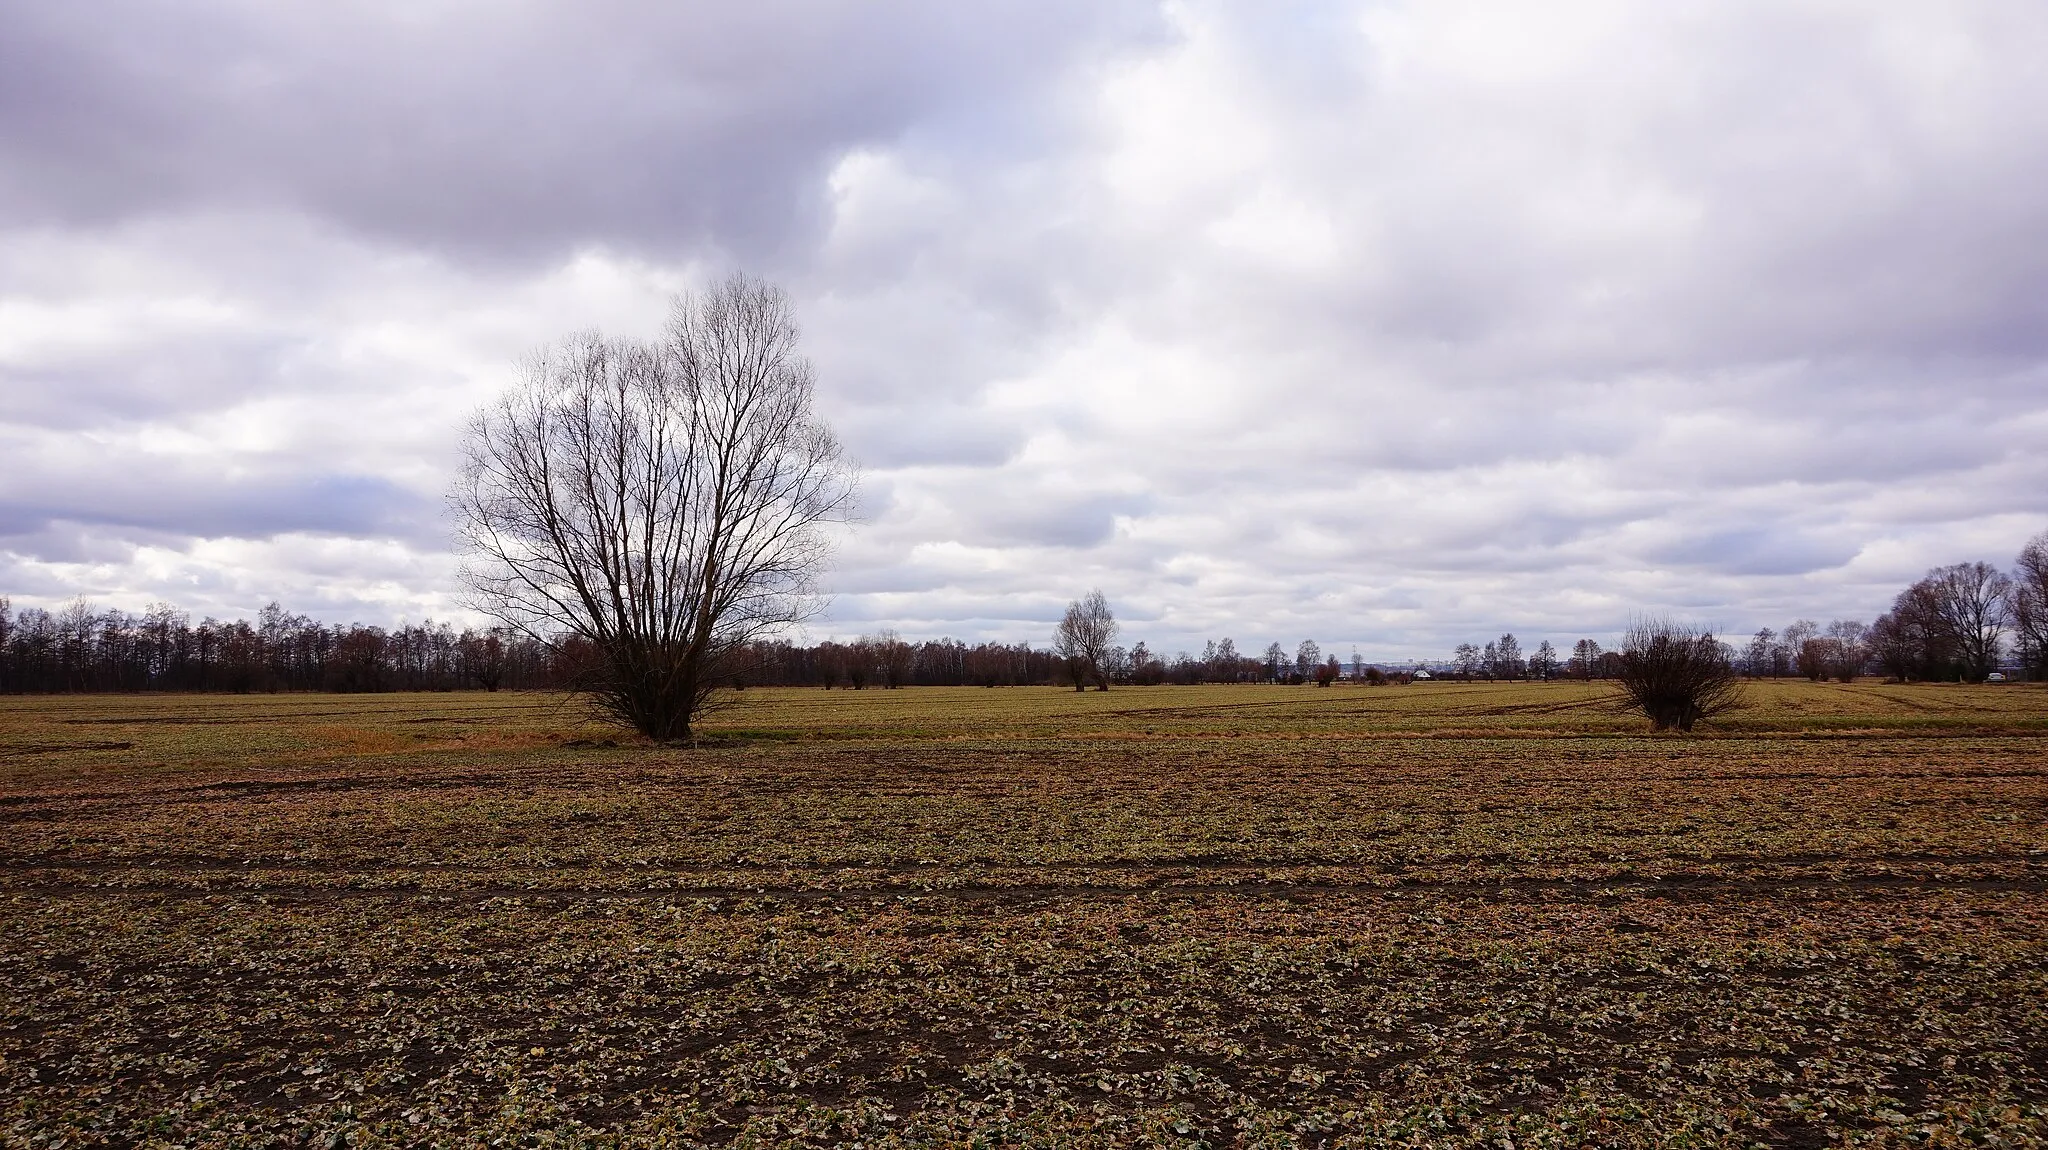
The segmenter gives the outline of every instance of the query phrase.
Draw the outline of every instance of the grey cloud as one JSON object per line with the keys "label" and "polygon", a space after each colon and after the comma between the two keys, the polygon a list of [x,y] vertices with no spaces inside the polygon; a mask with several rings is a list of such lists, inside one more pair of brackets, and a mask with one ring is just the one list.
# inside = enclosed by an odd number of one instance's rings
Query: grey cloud
{"label": "grey cloud", "polygon": [[851,452],[866,466],[889,469],[924,466],[988,466],[1002,463],[1023,444],[1023,431],[978,407],[910,402],[894,405],[862,405],[837,422],[839,431]]}
{"label": "grey cloud", "polygon": [[[309,532],[361,537],[395,537],[431,547],[443,543],[436,502],[386,479],[363,474],[275,472],[234,477],[186,465],[168,464],[109,473],[80,469],[63,476],[46,490],[27,491],[14,484],[0,486],[0,540],[35,535],[61,523],[133,529],[137,541],[178,541],[214,537],[261,539],[283,534]],[[44,470],[45,483],[59,477],[53,468]]]}
{"label": "grey cloud", "polygon": [[1766,527],[1739,527],[1694,534],[1645,552],[1643,557],[1662,565],[1696,566],[1731,575],[1801,575],[1842,566],[1855,557],[1857,545],[1837,539],[1829,539],[1812,530],[1783,530]]}
{"label": "grey cloud", "polygon": [[17,222],[95,225],[132,216],[226,205],[308,211],[357,230],[438,250],[527,256],[591,241],[677,253],[705,243],[761,261],[791,252],[818,224],[823,173],[843,150],[920,131],[970,137],[984,126],[1034,114],[1047,84],[1094,51],[1158,34],[1140,4],[850,4],[661,5],[616,1],[578,5],[269,8],[240,5],[164,5],[138,1],[107,7],[9,3],[0,13],[0,210]]}
{"label": "grey cloud", "polygon": [[[117,565],[131,560],[140,545],[157,541],[155,536],[127,532],[110,534],[94,529],[94,525],[59,519],[21,517],[10,523],[7,510],[0,504],[0,553],[32,555],[43,564],[80,565]],[[66,593],[62,586],[39,578],[27,584],[17,583],[5,585],[15,592],[60,596]]]}
{"label": "grey cloud", "polygon": [[1017,546],[1069,548],[1089,547],[1107,540],[1114,531],[1117,515],[1141,513],[1148,501],[1140,497],[1109,495],[1074,499],[1047,494],[1005,495],[991,493],[983,504],[961,516],[961,529],[966,541]]}
{"label": "grey cloud", "polygon": [[[254,333],[185,332],[152,339],[140,347],[109,348],[40,365],[0,366],[0,422],[68,430],[117,424],[145,424],[227,406],[257,395],[275,395],[293,385],[284,361],[304,346]],[[317,387],[317,381],[303,381],[300,386]]]}

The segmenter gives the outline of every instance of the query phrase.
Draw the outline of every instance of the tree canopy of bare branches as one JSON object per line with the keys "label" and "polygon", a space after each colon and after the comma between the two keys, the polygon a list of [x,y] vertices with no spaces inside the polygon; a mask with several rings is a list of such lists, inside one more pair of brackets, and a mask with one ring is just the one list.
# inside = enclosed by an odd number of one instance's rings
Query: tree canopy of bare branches
{"label": "tree canopy of bare branches", "polygon": [[1087,683],[1093,681],[1099,690],[1108,690],[1108,678],[1104,671],[1104,663],[1119,629],[1104,594],[1098,589],[1069,604],[1053,638],[1055,651],[1067,661],[1076,691],[1084,690]]}
{"label": "tree canopy of bare branches", "polygon": [[1725,645],[1710,631],[1665,619],[1647,618],[1635,620],[1624,636],[1616,679],[1626,708],[1643,711],[1655,730],[1691,731],[1698,722],[1741,706],[1740,680]]}
{"label": "tree canopy of bare branches", "polygon": [[2002,645],[2010,580],[1989,563],[1977,561],[1936,568],[1896,598],[1893,611],[1894,625],[1918,639],[1921,649],[1922,676],[1983,681],[1996,668]]}
{"label": "tree canopy of bare branches", "polygon": [[2048,677],[2048,531],[2030,539],[2019,554],[2007,592],[2010,619],[2016,634],[2020,657],[2035,677]]}
{"label": "tree canopy of bare branches", "polygon": [[472,606],[529,634],[571,634],[589,641],[601,655],[586,687],[602,709],[653,739],[690,738],[692,720],[737,670],[729,662],[744,646],[803,618],[817,606],[816,579],[831,550],[825,525],[848,517],[857,479],[834,436],[813,412],[814,369],[798,350],[798,330],[783,292],[768,283],[736,275],[706,291],[676,299],[665,338],[649,343],[584,333],[534,355],[521,381],[471,420],[451,501],[467,556],[463,571]]}

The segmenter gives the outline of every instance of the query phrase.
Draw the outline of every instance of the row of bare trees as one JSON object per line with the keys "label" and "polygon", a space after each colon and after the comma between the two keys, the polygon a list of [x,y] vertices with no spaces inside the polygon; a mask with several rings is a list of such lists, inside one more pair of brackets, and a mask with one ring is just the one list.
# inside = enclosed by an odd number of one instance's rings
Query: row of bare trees
{"label": "row of bare trees", "polygon": [[1802,676],[1817,682],[1833,678],[1847,683],[1866,671],[1869,661],[1866,641],[1870,628],[1859,620],[1837,619],[1823,627],[1813,620],[1799,619],[1779,632],[1767,627],[1758,630],[1735,659],[1742,674],[1755,679]]}
{"label": "row of bare trees", "polygon": [[1871,663],[1895,681],[1934,680],[1980,682],[1997,674],[2008,634],[2019,666],[2031,677],[2042,678],[2048,656],[2048,532],[2027,542],[2010,574],[1980,560],[1935,568],[1896,596],[1891,610],[1869,625],[1838,619],[1824,630],[1803,619],[1776,636],[1767,629],[1754,636],[1738,670],[1736,652],[1711,631],[1657,618],[1638,620],[1625,635],[1616,678],[1626,705],[1646,715],[1655,729],[1689,731],[1698,723],[1741,706],[1740,675],[1783,674],[1789,665],[1810,678],[1849,681]]}
{"label": "row of bare trees", "polygon": [[546,644],[499,629],[462,631],[430,621],[391,628],[327,625],[270,604],[252,621],[203,618],[195,624],[187,613],[161,603],[140,614],[96,609],[82,598],[55,612],[33,607],[14,612],[8,600],[0,597],[0,693],[32,693],[166,690],[241,692],[495,689],[553,686],[568,682],[572,666],[589,656],[572,645]]}
{"label": "row of bare trees", "polygon": [[2019,667],[2036,679],[2048,675],[2048,532],[2028,542],[2010,575],[1984,562],[1961,563],[1936,569],[1897,595],[1890,611],[1876,619],[1860,638],[1862,655],[1889,676],[1901,679],[1981,681],[1998,670],[2009,645]]}
{"label": "row of bare trees", "polygon": [[[96,609],[82,599],[54,612],[28,607],[14,613],[0,597],[0,692],[185,690],[208,691],[365,691],[577,687],[600,660],[590,641],[572,633],[541,639],[503,627],[459,630],[430,621],[391,628],[325,624],[271,604],[251,620],[199,619],[161,603],[140,614]],[[1099,590],[1072,604],[1048,650],[1021,643],[907,642],[893,631],[812,645],[765,639],[735,645],[717,662],[714,687],[769,685],[868,688],[1066,683],[1104,688],[1110,683],[1333,682],[1347,672],[1343,663],[1310,639],[1290,653],[1276,641],[1257,656],[1241,653],[1231,638],[1209,641],[1201,653],[1161,657],[1141,641],[1128,650],[1114,644],[1118,626]],[[1892,609],[1873,622],[1799,620],[1779,631],[1763,628],[1739,651],[1715,638],[1715,647],[1732,671],[1746,676],[1849,680],[1872,671],[1897,680],[1980,681],[1996,671],[2008,649],[2032,678],[2048,678],[2048,532],[2028,542],[2010,573],[1978,561],[1937,568],[1896,596]],[[1622,678],[1630,654],[1581,638],[1563,660],[1546,639],[1527,657],[1511,632],[1483,646],[1461,644],[1449,670],[1474,679]],[[1353,651],[1348,674],[1366,680],[1372,672]]]}
{"label": "row of bare trees", "polygon": [[[1891,610],[1869,623],[1841,618],[1825,624],[1802,618],[1779,630],[1761,628],[1738,650],[1715,638],[1732,670],[1745,677],[1849,681],[1873,672],[1898,681],[1982,681],[1998,671],[2010,654],[2016,668],[2032,679],[2048,679],[2048,532],[2026,543],[2010,573],[1982,561],[1937,567],[1895,597]],[[1444,671],[1465,679],[1617,679],[1624,673],[1624,651],[1607,651],[1594,639],[1580,639],[1562,662],[1547,639],[1525,660],[1518,639],[1510,633],[1484,645],[1460,644]]]}
{"label": "row of bare trees", "polygon": [[[569,634],[542,641],[502,628],[460,630],[430,621],[393,627],[325,624],[272,603],[251,620],[200,619],[161,603],[140,614],[98,609],[81,599],[56,612],[30,607],[15,611],[0,597],[0,693],[55,693],[177,691],[219,692],[578,689],[601,663],[588,641]],[[967,643],[947,638],[908,643],[891,630],[845,642],[758,641],[728,651],[719,663],[720,687],[764,685],[859,689],[916,686],[1023,686],[1066,681],[1069,665],[1059,654],[1023,643]]]}
{"label": "row of bare trees", "polygon": [[1871,671],[1898,681],[1982,681],[2000,670],[2010,655],[2013,668],[2036,680],[2048,677],[2048,532],[2027,542],[2009,573],[1979,560],[1935,568],[1895,597],[1891,609],[1869,624],[1845,619],[1822,625],[1801,619],[1777,633],[1766,627],[1754,635],[1739,659],[1740,670],[1754,678],[1800,675],[1816,681],[1834,679],[1846,682]]}
{"label": "row of bare trees", "polygon": [[986,642],[971,644],[949,638],[910,643],[887,630],[844,643],[830,640],[807,646],[785,641],[758,642],[730,655],[730,685],[812,686],[827,689],[889,689],[911,686],[1015,686],[1048,684],[1066,677],[1066,661],[1053,652],[1019,643]]}
{"label": "row of bare trees", "polygon": [[[1454,675],[1467,679],[1508,680],[1528,679],[1549,680],[1565,675],[1574,669],[1568,660],[1561,659],[1554,645],[1547,638],[1525,657],[1520,641],[1513,633],[1505,633],[1482,647],[1471,643],[1460,644],[1456,649],[1449,670]],[[1590,649],[1593,656],[1578,668],[1588,678],[1598,671],[1599,644],[1589,639],[1579,641],[1581,653]]]}
{"label": "row of bare trees", "polygon": [[1110,679],[1139,685],[1221,683],[1315,683],[1325,686],[1348,674],[1355,678],[1365,678],[1369,669],[1355,650],[1348,665],[1334,653],[1325,655],[1316,640],[1303,640],[1291,654],[1277,641],[1268,645],[1260,656],[1240,651],[1231,637],[1206,641],[1199,655],[1184,650],[1172,654],[1156,651],[1142,640],[1128,651],[1113,647],[1110,653]]}

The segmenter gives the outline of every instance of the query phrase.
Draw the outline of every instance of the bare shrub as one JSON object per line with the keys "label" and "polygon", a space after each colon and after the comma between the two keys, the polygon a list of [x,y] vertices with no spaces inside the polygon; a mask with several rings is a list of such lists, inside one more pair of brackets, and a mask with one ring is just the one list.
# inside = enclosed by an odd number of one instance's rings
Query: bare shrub
{"label": "bare shrub", "polygon": [[1726,646],[1710,631],[1662,618],[1642,618],[1633,623],[1625,635],[1616,678],[1623,695],[1620,706],[1646,714],[1655,730],[1691,731],[1698,722],[1740,707],[1742,700],[1739,678]]}

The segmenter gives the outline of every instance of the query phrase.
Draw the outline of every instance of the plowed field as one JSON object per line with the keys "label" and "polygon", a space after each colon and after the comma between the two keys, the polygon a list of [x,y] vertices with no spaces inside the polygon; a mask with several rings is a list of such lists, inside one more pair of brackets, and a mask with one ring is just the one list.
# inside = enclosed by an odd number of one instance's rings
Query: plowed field
{"label": "plowed field", "polygon": [[540,695],[3,698],[0,709],[0,1145],[923,1145],[2020,1146],[2048,1142],[2048,692],[2032,687],[1754,686],[1752,707],[1702,737],[1660,737],[1603,705],[1598,684],[1140,688],[1082,695],[1049,689],[745,692],[690,750],[636,745]]}

